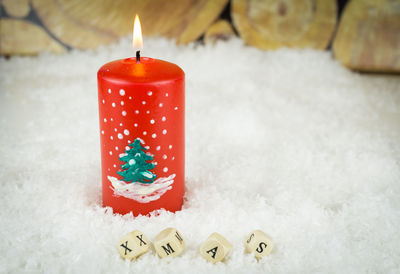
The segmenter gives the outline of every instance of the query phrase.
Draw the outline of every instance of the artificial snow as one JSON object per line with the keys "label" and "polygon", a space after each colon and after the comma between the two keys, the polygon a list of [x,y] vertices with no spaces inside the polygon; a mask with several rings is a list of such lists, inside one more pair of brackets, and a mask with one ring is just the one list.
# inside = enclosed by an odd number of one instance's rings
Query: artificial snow
{"label": "artificial snow", "polygon": [[[8,60],[0,59],[0,192],[1,198],[0,273],[42,272],[47,273],[333,273],[398,273],[400,266],[400,82],[399,76],[364,75],[348,71],[333,59],[330,52],[302,50],[261,51],[244,45],[237,39],[211,46],[193,45],[177,47],[174,43],[163,39],[146,39],[143,55],[171,61],[182,67],[186,74],[186,193],[183,210],[174,214],[162,210],[149,216],[113,215],[111,209],[101,207],[101,179],[97,82],[96,71],[106,62],[134,55],[130,39],[126,37],[119,44],[90,51],[73,51],[65,55],[42,54],[38,57],[13,57]],[[180,257],[162,261],[152,250],[133,262],[122,260],[117,250],[118,239],[130,231],[139,229],[151,240],[165,227],[176,227],[185,239],[185,251]],[[225,263],[209,264],[199,254],[199,246],[213,232],[220,232],[234,245]],[[271,237],[276,246],[271,255],[258,261],[251,255],[244,252],[244,238],[254,229],[261,229]]]}

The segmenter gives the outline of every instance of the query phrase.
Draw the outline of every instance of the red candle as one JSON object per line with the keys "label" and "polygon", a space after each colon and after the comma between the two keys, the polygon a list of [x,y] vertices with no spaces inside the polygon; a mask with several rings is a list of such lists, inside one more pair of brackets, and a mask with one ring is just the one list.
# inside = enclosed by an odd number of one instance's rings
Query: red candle
{"label": "red candle", "polygon": [[103,206],[111,206],[114,212],[122,214],[132,212],[134,216],[147,214],[154,210],[163,208],[173,212],[181,209],[183,201],[185,172],[184,171],[185,154],[184,123],[185,104],[184,89],[184,72],[176,65],[165,61],[144,57],[137,54],[137,58],[130,58],[113,61],[102,66],[98,72],[98,89],[102,167],[102,184]]}

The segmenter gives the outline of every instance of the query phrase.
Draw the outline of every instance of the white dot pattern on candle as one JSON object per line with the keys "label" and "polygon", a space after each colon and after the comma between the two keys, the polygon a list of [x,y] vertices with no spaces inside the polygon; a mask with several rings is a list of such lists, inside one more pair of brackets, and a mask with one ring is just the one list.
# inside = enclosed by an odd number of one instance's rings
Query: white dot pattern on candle
{"label": "white dot pattern on candle", "polygon": [[135,110],[135,113],[138,114],[139,114],[139,110]]}
{"label": "white dot pattern on candle", "polygon": [[135,122],[134,127],[138,127],[138,124],[136,123]]}
{"label": "white dot pattern on candle", "polygon": [[162,107],[163,105],[163,103],[161,103],[160,102],[159,107]]}
{"label": "white dot pattern on candle", "polygon": [[113,136],[110,136],[110,139],[113,140]]}
{"label": "white dot pattern on candle", "polygon": [[102,103],[105,104],[105,100],[103,98]]}
{"label": "white dot pattern on candle", "polygon": [[165,135],[167,132],[167,130],[165,129],[161,132]]}
{"label": "white dot pattern on candle", "polygon": [[120,123],[120,126],[123,126],[123,123]]}
{"label": "white dot pattern on candle", "polygon": [[102,134],[104,135],[104,130],[102,130],[101,133]]}
{"label": "white dot pattern on candle", "polygon": [[168,93],[166,93],[165,96],[168,97]]}
{"label": "white dot pattern on candle", "polygon": [[152,135],[152,138],[156,138],[157,136],[154,132]]}
{"label": "white dot pattern on candle", "polygon": [[108,119],[104,118],[104,122],[107,122],[107,120]]}
{"label": "white dot pattern on candle", "polygon": [[119,92],[121,96],[124,96],[125,94],[125,90],[121,89],[120,88],[120,92]]}
{"label": "white dot pattern on candle", "polygon": [[167,155],[164,154],[163,157],[163,159],[167,159]]}
{"label": "white dot pattern on candle", "polygon": [[152,119],[150,121],[151,124],[154,124],[156,122],[154,121],[156,120]]}
{"label": "white dot pattern on candle", "polygon": [[178,107],[173,108],[176,110],[178,110]]}
{"label": "white dot pattern on candle", "polygon": [[157,146],[156,149],[158,151],[162,148],[159,146]]}
{"label": "white dot pattern on candle", "polygon": [[130,148],[131,147],[127,146],[126,145],[125,150],[130,150]]}
{"label": "white dot pattern on candle", "polygon": [[117,152],[119,148],[118,147],[117,145],[115,148],[115,149]]}
{"label": "white dot pattern on candle", "polygon": [[133,99],[131,98],[133,97],[129,97],[129,100]]}
{"label": "white dot pattern on candle", "polygon": [[148,96],[151,96],[153,94],[152,91],[148,91],[147,95],[148,93]]}
{"label": "white dot pattern on candle", "polygon": [[113,121],[113,118],[109,119],[112,121]]}
{"label": "white dot pattern on candle", "polygon": [[147,135],[147,132],[145,131],[144,130],[143,135]]}
{"label": "white dot pattern on candle", "polygon": [[168,172],[168,168],[166,167],[164,167],[163,170],[163,172]]}
{"label": "white dot pattern on candle", "polygon": [[169,149],[172,149],[172,145],[169,145]]}
{"label": "white dot pattern on candle", "polygon": [[125,116],[127,115],[127,113],[124,109],[124,111],[122,111],[122,115]]}
{"label": "white dot pattern on candle", "polygon": [[114,163],[113,167],[116,168],[117,167]]}
{"label": "white dot pattern on candle", "polygon": [[166,121],[166,117],[164,115],[162,118],[163,123],[164,122]]}
{"label": "white dot pattern on candle", "polygon": [[120,133],[118,133],[118,139],[123,139],[123,135]]}
{"label": "white dot pattern on candle", "polygon": [[128,129],[125,129],[124,132],[125,135],[129,135],[130,133]]}
{"label": "white dot pattern on candle", "polygon": [[108,93],[111,94],[111,89],[108,89]]}
{"label": "white dot pattern on candle", "polygon": [[117,106],[116,105],[113,101],[112,106],[113,107]]}
{"label": "white dot pattern on candle", "polygon": [[145,112],[148,114],[151,112],[148,110]]}
{"label": "white dot pattern on candle", "polygon": [[112,155],[112,151],[109,151],[109,154]]}
{"label": "white dot pattern on candle", "polygon": [[145,105],[146,103],[146,101],[142,101],[142,104]]}
{"label": "white dot pattern on candle", "polygon": [[114,131],[117,132],[117,128],[115,128]]}
{"label": "white dot pattern on candle", "polygon": [[121,103],[122,107],[124,105],[124,101],[121,101],[120,105]]}

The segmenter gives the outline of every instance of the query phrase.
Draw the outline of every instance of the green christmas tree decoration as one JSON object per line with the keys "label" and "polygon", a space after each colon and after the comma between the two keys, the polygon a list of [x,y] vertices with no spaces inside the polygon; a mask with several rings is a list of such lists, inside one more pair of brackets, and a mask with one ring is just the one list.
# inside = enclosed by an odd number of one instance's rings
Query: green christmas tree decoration
{"label": "green christmas tree decoration", "polygon": [[157,176],[148,170],[154,169],[155,165],[156,164],[150,163],[153,159],[153,156],[145,154],[145,152],[147,149],[141,145],[140,139],[136,139],[133,143],[129,144],[130,149],[126,150],[124,155],[118,159],[126,164],[121,164],[122,171],[116,172],[123,177],[123,181],[132,183],[137,182],[148,184],[153,183]]}

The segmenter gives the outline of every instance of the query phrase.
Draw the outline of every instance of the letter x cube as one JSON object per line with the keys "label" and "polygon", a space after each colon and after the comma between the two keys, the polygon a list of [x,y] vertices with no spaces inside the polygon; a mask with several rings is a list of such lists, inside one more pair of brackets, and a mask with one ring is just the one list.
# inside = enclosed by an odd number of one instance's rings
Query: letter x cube
{"label": "letter x cube", "polygon": [[136,230],[127,234],[121,238],[119,242],[118,247],[119,252],[124,259],[129,259],[131,260],[145,253],[149,250],[149,242],[142,232],[137,230]]}

